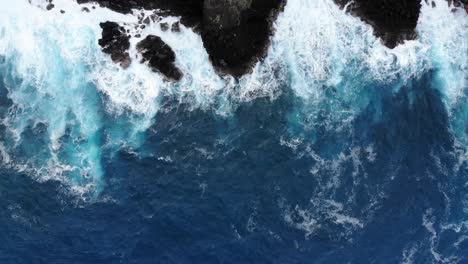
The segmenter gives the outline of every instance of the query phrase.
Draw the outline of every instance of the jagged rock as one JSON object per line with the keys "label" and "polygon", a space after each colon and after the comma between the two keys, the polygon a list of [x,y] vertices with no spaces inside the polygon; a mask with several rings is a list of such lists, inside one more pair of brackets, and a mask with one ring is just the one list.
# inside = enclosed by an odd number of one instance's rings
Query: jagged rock
{"label": "jagged rock", "polygon": [[147,62],[149,66],[153,69],[153,71],[159,72],[171,80],[178,81],[182,79],[183,75],[181,71],[177,68],[175,64],[176,56],[174,52],[162,39],[157,36],[149,35],[143,40],[137,44],[137,50],[143,56],[142,63]]}
{"label": "jagged rock", "polygon": [[109,54],[114,62],[118,63],[124,68],[130,67],[131,61],[128,51],[130,45],[129,41],[130,37],[125,33],[125,29],[114,22],[108,22],[100,23],[102,30],[102,37],[99,41],[99,45],[101,46],[104,53]]}

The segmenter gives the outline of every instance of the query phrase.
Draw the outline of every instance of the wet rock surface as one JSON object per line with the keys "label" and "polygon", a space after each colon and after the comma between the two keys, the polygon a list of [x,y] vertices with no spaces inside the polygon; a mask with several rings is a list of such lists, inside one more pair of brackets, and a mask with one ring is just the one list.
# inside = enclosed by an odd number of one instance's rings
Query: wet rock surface
{"label": "wet rock surface", "polygon": [[181,80],[183,76],[182,72],[177,68],[175,64],[176,56],[173,50],[164,42],[158,36],[150,35],[143,40],[137,44],[137,51],[141,54],[143,58],[141,62],[143,63],[147,62],[149,66],[153,69],[153,71],[162,73],[166,77],[170,80],[177,81]]}
{"label": "wet rock surface", "polygon": [[102,31],[102,37],[99,41],[99,45],[101,46],[104,53],[111,55],[113,61],[120,64],[123,68],[127,68],[131,64],[131,60],[129,55],[128,50],[130,46],[130,37],[125,33],[125,29],[118,24],[114,22],[106,22],[100,24]]}

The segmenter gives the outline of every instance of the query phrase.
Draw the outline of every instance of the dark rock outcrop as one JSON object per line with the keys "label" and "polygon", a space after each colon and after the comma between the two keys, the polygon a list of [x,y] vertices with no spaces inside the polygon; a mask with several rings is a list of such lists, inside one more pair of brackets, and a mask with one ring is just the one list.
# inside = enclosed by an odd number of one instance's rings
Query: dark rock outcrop
{"label": "dark rock outcrop", "polygon": [[347,10],[352,14],[358,16],[373,27],[376,36],[381,38],[386,46],[393,48],[405,40],[414,39],[416,36],[415,29],[418,21],[421,5],[419,0],[336,0],[334,1],[343,7],[349,3]]}
{"label": "dark rock outcrop", "polygon": [[[182,24],[191,27],[201,34],[205,46],[213,64],[219,71],[232,74],[239,77],[250,70],[253,63],[264,56],[268,46],[274,19],[285,3],[285,0],[158,0],[115,0],[111,1],[97,0],[76,0],[80,3],[96,2],[100,5],[122,13],[129,13],[133,9],[158,9],[165,10],[166,14],[180,16]],[[165,31],[170,29],[174,32],[178,32],[180,28],[176,25],[171,28],[167,25],[161,24],[161,29]]]}
{"label": "dark rock outcrop", "polygon": [[158,36],[150,35],[143,40],[137,44],[137,50],[143,56],[142,63],[147,62],[150,67],[155,71],[161,73],[171,80],[178,81],[182,79],[183,75],[181,71],[177,68],[175,64],[176,56],[173,50],[164,42]]}
{"label": "dark rock outcrop", "polygon": [[226,0],[205,0],[204,7],[203,27],[201,33],[204,43],[206,49],[214,66],[224,72],[230,73],[235,76],[240,76],[249,71],[254,63],[265,55],[272,33],[272,25],[278,14],[286,2],[282,0],[240,0],[236,1]]}
{"label": "dark rock outcrop", "polygon": [[99,44],[102,48],[103,52],[109,54],[114,62],[119,63],[123,68],[127,68],[131,64],[131,60],[128,52],[127,52],[130,46],[130,42],[129,41],[130,37],[125,33],[125,29],[114,22],[106,22],[100,24],[102,31],[102,37],[99,41]]}

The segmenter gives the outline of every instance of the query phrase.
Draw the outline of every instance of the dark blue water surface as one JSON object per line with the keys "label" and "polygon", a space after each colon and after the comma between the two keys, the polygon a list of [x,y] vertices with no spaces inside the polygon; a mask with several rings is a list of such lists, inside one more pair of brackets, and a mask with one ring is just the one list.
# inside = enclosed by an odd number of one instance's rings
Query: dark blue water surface
{"label": "dark blue water surface", "polygon": [[[56,181],[39,181],[8,166],[0,169],[0,263],[300,263],[468,263],[468,245],[466,223],[466,192],[467,166],[460,164],[446,109],[434,84],[434,74],[430,71],[397,91],[383,87],[370,87],[376,91],[367,107],[352,121],[350,129],[328,129],[324,110],[324,124],[309,125],[305,109],[286,86],[278,100],[257,99],[249,103],[243,103],[230,117],[222,117],[209,111],[196,110],[167,98],[164,103],[170,111],[158,113],[137,152],[124,149],[116,153],[104,153],[102,157],[104,172],[103,189],[97,196],[80,199],[63,190],[70,188]],[[0,104],[4,111],[9,104],[4,87],[0,91]],[[31,139],[42,131],[32,128]]]}

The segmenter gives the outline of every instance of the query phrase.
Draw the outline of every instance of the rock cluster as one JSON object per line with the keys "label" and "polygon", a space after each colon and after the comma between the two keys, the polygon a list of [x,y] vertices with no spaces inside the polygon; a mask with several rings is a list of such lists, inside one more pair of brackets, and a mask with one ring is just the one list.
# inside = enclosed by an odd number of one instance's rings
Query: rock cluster
{"label": "rock cluster", "polygon": [[[269,42],[273,22],[286,0],[130,0],[115,0],[111,1],[95,0],[76,0],[80,3],[95,2],[104,7],[123,13],[129,13],[133,9],[160,9],[171,15],[180,16],[183,24],[192,28],[201,34],[206,49],[214,66],[222,73],[228,73],[236,76],[240,76],[250,71],[253,63],[264,56]],[[175,32],[180,31],[176,24],[171,30]]]}
{"label": "rock cluster", "polygon": [[125,33],[125,29],[114,22],[106,22],[100,24],[102,31],[102,37],[99,41],[99,44],[102,48],[103,52],[110,54],[113,61],[120,64],[124,68],[130,67],[131,60],[129,55],[128,50],[130,46],[130,37]]}
{"label": "rock cluster", "polygon": [[[266,52],[276,17],[288,0],[76,0],[80,3],[95,2],[104,7],[123,13],[129,13],[134,9],[160,9],[165,14],[181,17],[181,23],[192,28],[200,34],[212,63],[220,73],[226,73],[236,76],[241,76],[251,70],[254,63],[262,58]],[[339,5],[346,8],[352,14],[358,16],[373,27],[376,36],[380,37],[385,45],[392,48],[406,40],[416,38],[415,30],[419,16],[421,5],[420,0],[333,0]],[[182,74],[174,67],[175,56],[172,50],[161,39],[151,35],[139,45],[144,51],[144,59],[154,69],[174,80],[180,79]],[[128,66],[130,61],[125,49],[128,45],[128,38],[121,27],[114,23],[108,22],[103,24],[103,38],[99,41],[105,52],[111,54],[113,60],[120,63],[124,66]],[[179,24],[173,24],[170,29],[168,24],[161,23],[160,27],[164,31],[180,32]],[[465,5],[466,10],[468,0],[447,0],[450,5],[456,6]]]}

